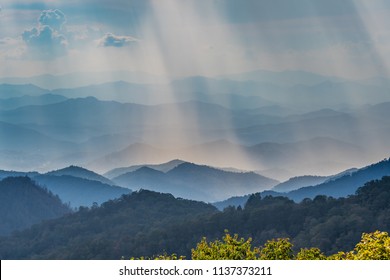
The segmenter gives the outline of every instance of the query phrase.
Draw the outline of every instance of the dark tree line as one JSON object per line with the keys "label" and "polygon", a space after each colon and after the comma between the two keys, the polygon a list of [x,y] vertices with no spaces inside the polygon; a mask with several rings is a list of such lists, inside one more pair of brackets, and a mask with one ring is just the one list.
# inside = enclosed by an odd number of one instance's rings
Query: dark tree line
{"label": "dark tree line", "polygon": [[74,259],[113,259],[170,254],[183,255],[190,259],[192,248],[205,237],[210,241],[222,237],[226,229],[245,238],[251,237],[254,246],[258,246],[274,238],[289,238],[296,248],[317,247],[327,255],[334,254],[340,251],[351,251],[360,240],[363,232],[390,231],[390,177],[383,177],[382,180],[369,181],[352,196],[337,199],[320,195],[312,199],[306,199],[299,203],[283,197],[263,197],[259,194],[251,195],[244,207],[229,207],[222,211],[217,211],[213,206],[203,203],[174,198],[174,196],[147,191],[142,191],[123,196],[119,199],[103,203],[102,207],[81,208],[77,213],[38,225],[10,237],[0,239],[0,255],[2,259],[17,258]]}
{"label": "dark tree line", "polygon": [[32,225],[40,222],[44,220],[57,218],[71,212],[68,206],[64,205],[59,198],[47,190],[40,187],[32,180],[28,177],[9,177],[0,181],[0,235],[8,235],[16,230],[21,230],[27,228]]}

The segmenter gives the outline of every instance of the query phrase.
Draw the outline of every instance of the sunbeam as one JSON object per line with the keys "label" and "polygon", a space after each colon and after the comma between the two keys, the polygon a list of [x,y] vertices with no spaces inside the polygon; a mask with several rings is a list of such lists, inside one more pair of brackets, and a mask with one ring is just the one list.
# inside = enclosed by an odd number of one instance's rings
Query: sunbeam
{"label": "sunbeam", "polygon": [[[34,2],[2,0],[0,15],[0,80],[2,84],[0,118],[5,131],[13,128],[14,132],[4,134],[0,149],[4,157],[0,168],[44,171],[70,164],[78,164],[102,172],[119,167],[141,164],[159,164],[176,159],[207,165],[267,173],[279,178],[296,175],[329,175],[386,157],[390,150],[385,140],[390,132],[386,116],[389,82],[389,32],[387,27],[389,8],[385,2],[366,3],[362,1],[297,1],[293,4],[285,1],[246,1],[242,3],[230,0],[204,1],[139,1],[79,1],[43,0]],[[13,138],[19,135],[30,135],[32,146]]]}

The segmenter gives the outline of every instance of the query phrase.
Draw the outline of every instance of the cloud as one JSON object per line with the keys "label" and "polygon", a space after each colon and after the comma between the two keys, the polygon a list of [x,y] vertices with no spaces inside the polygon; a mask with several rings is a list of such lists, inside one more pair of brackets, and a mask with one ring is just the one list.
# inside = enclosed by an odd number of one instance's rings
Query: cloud
{"label": "cloud", "polygon": [[22,37],[24,41],[28,47],[29,52],[35,57],[45,59],[51,59],[59,56],[63,56],[67,54],[67,47],[68,43],[66,37],[51,28],[50,26],[45,25],[37,28],[33,28],[29,30],[23,31]]}
{"label": "cloud", "polygon": [[38,19],[38,26],[24,31],[22,35],[22,38],[27,47],[28,55],[30,55],[34,58],[43,59],[53,59],[67,54],[68,44],[64,29],[64,25],[66,22],[66,15],[61,11],[57,9],[55,10],[46,10],[42,11],[40,16]]}
{"label": "cloud", "polygon": [[[363,65],[386,61],[390,52],[390,32],[386,25],[390,12],[390,1],[372,1],[367,5],[364,1],[344,0],[296,0],[292,1],[278,0],[267,1],[263,0],[222,0],[204,1],[190,0],[186,1],[168,0],[164,1],[152,0],[66,0],[0,0],[3,10],[0,14],[0,38],[13,38],[18,40],[18,50],[8,42],[0,42],[1,47],[0,56],[5,57],[7,52],[24,53],[18,58],[32,64],[31,58],[44,57],[50,59],[60,56],[79,67],[79,63],[94,70],[99,63],[102,69],[107,61],[114,61],[109,67],[121,69],[138,67],[144,71],[182,75],[216,75],[234,72],[243,72],[261,68],[276,71],[288,69],[300,69],[320,72],[327,74],[337,69],[343,69],[345,76],[358,76],[346,72],[348,66],[355,71],[357,63]],[[364,77],[372,67],[358,67],[357,71],[362,71]],[[370,61],[368,57],[381,51],[382,60],[375,58]],[[345,58],[345,67],[339,67],[338,58]],[[90,57],[89,66],[81,57]],[[334,69],[330,66],[330,61],[335,63]],[[329,54],[337,58],[329,60]],[[26,30],[22,40],[22,30]],[[377,74],[372,70],[372,76]]]}
{"label": "cloud", "polygon": [[118,36],[111,33],[106,33],[98,42],[100,47],[123,47],[132,45],[138,42],[139,41],[135,38],[130,36]]}
{"label": "cloud", "polygon": [[65,14],[61,11],[57,9],[53,10],[43,10],[38,20],[39,23],[43,26],[48,26],[57,31],[61,30],[63,25],[66,23],[66,18]]}

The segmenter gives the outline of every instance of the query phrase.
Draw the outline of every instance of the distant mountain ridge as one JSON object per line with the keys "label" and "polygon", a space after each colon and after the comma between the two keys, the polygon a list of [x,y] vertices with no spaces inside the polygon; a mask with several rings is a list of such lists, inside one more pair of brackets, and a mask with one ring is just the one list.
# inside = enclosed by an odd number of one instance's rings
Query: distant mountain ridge
{"label": "distant mountain ridge", "polygon": [[234,195],[259,191],[270,188],[279,182],[252,172],[239,173],[225,171],[207,166],[184,162],[165,173],[145,166],[138,169],[121,175],[112,179],[115,182],[120,185],[135,189],[143,188],[155,191],[171,193],[176,196],[209,202],[217,200],[230,194]]}
{"label": "distant mountain ridge", "polygon": [[285,182],[283,182],[273,187],[272,190],[278,192],[287,192],[301,188],[301,187],[312,186],[320,184],[326,181],[329,177],[323,176],[301,176],[299,177],[294,177]]}
{"label": "distant mountain ridge", "polygon": [[75,208],[82,206],[90,207],[95,203],[100,204],[109,200],[118,198],[124,194],[132,193],[130,189],[117,186],[114,182],[105,177],[87,169],[75,166],[70,166],[61,169],[48,172],[43,174],[38,172],[32,172],[10,171],[0,170],[0,180],[3,179],[17,177],[23,177],[30,179],[60,198],[62,202],[69,204],[70,207]]}
{"label": "distant mountain ridge", "polygon": [[0,180],[3,180],[4,178],[13,177],[29,177],[31,178],[38,175],[40,174],[37,172],[28,172],[16,171],[12,171],[0,170]]}
{"label": "distant mountain ridge", "polygon": [[184,161],[177,159],[173,160],[166,163],[158,164],[152,164],[138,165],[127,167],[117,168],[109,171],[104,174],[107,178],[114,178],[129,172],[135,171],[143,167],[148,167],[155,170],[163,172],[167,172],[181,164],[185,162]]}
{"label": "distant mountain ridge", "polygon": [[[114,72],[76,72],[60,75],[53,75],[49,74],[27,77],[10,77],[0,78],[0,83],[5,83],[18,85],[23,84],[34,84],[40,87],[49,89],[74,88],[86,86],[99,83],[107,83],[121,80],[134,83],[158,83],[163,82],[166,78],[143,72],[119,71]],[[112,77],[116,77],[113,81]]]}
{"label": "distant mountain ridge", "polygon": [[87,179],[66,175],[57,176],[53,175],[39,175],[32,178],[38,183],[53,193],[59,196],[64,203],[69,203],[71,208],[77,208],[81,206],[91,207],[96,202],[98,205],[111,199],[119,198],[121,195],[131,193],[130,189],[120,187],[102,183],[95,180],[92,181]]}
{"label": "distant mountain ridge", "polygon": [[[342,197],[346,197],[355,193],[357,189],[366,183],[372,180],[377,180],[390,175],[390,158],[359,169],[351,169],[336,175],[326,178],[323,182],[316,185],[302,187],[294,190],[283,192],[279,191],[279,192],[274,189],[265,191],[260,193],[263,197],[268,195],[278,197],[276,196],[286,197],[295,201],[299,202],[306,198],[313,199],[317,196],[322,195],[337,198]],[[243,207],[245,204],[248,197],[247,195],[232,198],[214,203],[217,208],[222,209],[228,206]],[[300,176],[299,178],[289,180],[284,184],[280,184],[283,188],[286,184],[289,188],[292,182],[297,181],[302,184]],[[308,177],[303,176],[304,182]],[[313,179],[309,177],[311,181]]]}
{"label": "distant mountain ridge", "polygon": [[112,181],[101,175],[87,169],[80,167],[71,165],[71,166],[61,169],[53,171],[46,173],[46,175],[53,176],[61,176],[66,175],[85,179],[93,181],[97,181],[103,183],[103,184],[114,185]]}
{"label": "distant mountain ridge", "polygon": [[354,194],[359,187],[363,185],[367,182],[373,180],[378,180],[385,176],[390,176],[390,158],[382,161],[357,170],[357,171],[351,173],[343,176],[336,179],[325,182],[316,186],[311,186],[292,191],[288,193],[288,197],[296,201],[299,201],[305,198],[313,198],[318,195],[324,195],[331,196],[336,198],[341,197],[345,197]]}
{"label": "distant mountain ridge", "polygon": [[346,175],[350,175],[360,169],[355,168],[352,168],[337,174],[329,176],[307,176],[309,175],[303,176],[293,177],[288,180],[277,185],[272,188],[272,191],[279,192],[288,192],[299,189],[305,187],[320,185],[320,184],[329,182],[340,178]]}
{"label": "distant mountain ridge", "polygon": [[50,93],[42,95],[38,96],[34,96],[26,95],[19,97],[15,97],[4,99],[3,100],[1,95],[0,98],[0,110],[9,110],[31,105],[45,105],[57,103],[67,100],[67,98],[63,96],[51,94]]}
{"label": "distant mountain ridge", "polygon": [[[158,148],[152,145],[139,143],[135,143],[130,145],[124,149],[106,155],[97,159],[85,165],[90,169],[101,171],[110,170],[124,166],[142,166],[141,162],[162,162],[171,160],[173,158],[179,158],[185,161],[219,167],[230,165],[243,170],[256,170],[256,166],[261,166],[264,164],[268,169],[277,168],[289,170],[296,174],[302,173],[303,165],[307,173],[316,174],[320,166],[327,166],[321,171],[330,170],[325,173],[335,173],[340,170],[349,168],[355,162],[364,161],[366,156],[360,147],[347,142],[341,141],[327,137],[318,137],[309,140],[285,143],[269,142],[265,142],[255,145],[241,145],[225,140],[218,140],[204,143],[183,148],[179,147],[175,149],[165,148]],[[262,130],[252,131],[254,140],[257,136],[257,131],[260,134]]]}
{"label": "distant mountain ridge", "polygon": [[[164,162],[175,158],[218,167],[230,166],[241,170],[283,170],[292,176],[311,174],[323,176],[336,173],[352,166],[361,166],[379,159],[390,152],[386,139],[390,137],[389,111],[390,107],[388,91],[384,85],[360,85],[353,81],[338,81],[329,79],[313,85],[300,84],[289,87],[277,85],[271,90],[257,81],[240,81],[203,77],[189,77],[176,80],[169,84],[131,84],[122,81],[71,89],[46,90],[30,85],[0,85],[1,100],[14,99],[13,109],[0,109],[0,132],[4,131],[0,140],[0,169],[36,170],[45,171],[73,164],[103,173],[118,167]],[[59,94],[67,99],[60,102],[40,104],[37,99]],[[153,104],[144,105],[118,99],[117,95],[121,97],[134,97],[135,101],[153,100]],[[164,104],[153,97],[170,97]],[[17,98],[24,106],[18,106]],[[278,73],[287,76],[293,73]],[[104,101],[97,98],[104,97]]]}
{"label": "distant mountain ridge", "polygon": [[289,70],[278,72],[274,71],[262,70],[253,70],[255,71],[218,76],[221,78],[234,80],[241,81],[249,80],[253,81],[257,81],[280,84],[285,86],[302,85],[313,85],[321,83],[328,81],[339,82],[347,81],[346,79],[342,79],[337,77],[327,76],[317,74],[305,71],[293,70]]}
{"label": "distant mountain ridge", "polygon": [[5,98],[12,98],[26,96],[38,96],[43,95],[49,93],[49,91],[43,88],[34,85],[30,83],[26,83],[18,85],[4,83],[0,83],[0,94],[1,92],[0,98],[4,99]]}

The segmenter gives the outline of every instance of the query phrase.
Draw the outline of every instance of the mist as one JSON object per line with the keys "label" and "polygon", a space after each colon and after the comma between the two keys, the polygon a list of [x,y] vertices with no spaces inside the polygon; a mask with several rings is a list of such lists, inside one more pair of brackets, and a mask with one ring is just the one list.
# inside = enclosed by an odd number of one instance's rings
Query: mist
{"label": "mist", "polygon": [[[78,12],[70,7],[78,1],[43,1],[41,6],[15,5],[5,0],[0,13],[0,159],[0,169],[44,172],[74,164],[102,173],[118,167],[146,164],[160,164],[175,159],[223,168],[233,168],[239,171],[254,171],[281,181],[299,175],[331,175],[353,167],[361,167],[389,156],[390,148],[386,140],[390,135],[389,108],[389,31],[385,28],[389,13],[388,4],[367,5],[359,1],[345,1],[344,5],[331,1],[300,1],[293,7],[278,8],[279,2],[249,1],[242,3],[227,0],[223,1],[136,1],[103,1],[92,9],[90,1],[82,2]],[[104,8],[111,12],[104,15]]]}

